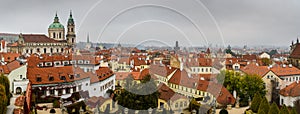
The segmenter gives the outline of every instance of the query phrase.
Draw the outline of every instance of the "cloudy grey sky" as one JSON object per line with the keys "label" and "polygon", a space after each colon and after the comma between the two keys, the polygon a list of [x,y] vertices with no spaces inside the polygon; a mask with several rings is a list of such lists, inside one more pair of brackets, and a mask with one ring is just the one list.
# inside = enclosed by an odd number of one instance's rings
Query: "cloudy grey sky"
{"label": "cloudy grey sky", "polygon": [[300,35],[300,0],[0,0],[0,32],[9,33],[36,33],[47,34],[47,28],[52,23],[56,10],[61,21],[65,28],[70,9],[72,10],[76,25],[77,35],[78,41],[85,41],[88,33],[90,34],[90,39],[95,42],[122,42],[138,44],[157,43],[168,45],[174,45],[177,39],[181,45],[189,46],[218,45],[239,45],[237,46],[250,45],[287,46]]}

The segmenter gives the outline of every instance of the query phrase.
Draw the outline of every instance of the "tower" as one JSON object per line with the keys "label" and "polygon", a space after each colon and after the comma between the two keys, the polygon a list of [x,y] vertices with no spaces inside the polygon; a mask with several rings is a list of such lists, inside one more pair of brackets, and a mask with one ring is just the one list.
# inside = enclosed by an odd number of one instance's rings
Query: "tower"
{"label": "tower", "polygon": [[74,46],[75,44],[76,37],[75,30],[75,25],[74,20],[72,16],[72,11],[70,11],[70,15],[67,23],[67,36],[66,34],[68,45],[70,46]]}
{"label": "tower", "polygon": [[57,12],[54,19],[54,22],[49,26],[48,30],[49,38],[51,38],[57,40],[65,40],[65,34],[64,27],[59,21],[59,17],[58,19]]}

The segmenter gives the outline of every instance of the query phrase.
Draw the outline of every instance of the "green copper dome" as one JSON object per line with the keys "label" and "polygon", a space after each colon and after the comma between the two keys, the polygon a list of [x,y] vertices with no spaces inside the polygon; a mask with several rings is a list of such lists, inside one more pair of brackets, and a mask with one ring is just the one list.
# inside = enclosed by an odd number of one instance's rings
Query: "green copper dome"
{"label": "green copper dome", "polygon": [[58,23],[53,23],[48,27],[51,28],[64,28],[64,26],[62,24]]}
{"label": "green copper dome", "polygon": [[54,28],[64,28],[64,26],[63,25],[59,23],[59,19],[57,15],[57,12],[54,19],[54,21],[49,27],[49,29]]}

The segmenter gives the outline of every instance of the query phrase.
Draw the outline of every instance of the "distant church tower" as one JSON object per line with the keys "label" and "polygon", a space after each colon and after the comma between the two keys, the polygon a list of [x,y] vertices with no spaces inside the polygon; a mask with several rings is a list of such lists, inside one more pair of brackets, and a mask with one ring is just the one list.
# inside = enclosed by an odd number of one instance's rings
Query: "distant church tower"
{"label": "distant church tower", "polygon": [[76,38],[75,29],[75,25],[74,20],[72,16],[72,12],[70,12],[70,14],[67,24],[67,29],[68,27],[67,32],[67,36],[66,34],[68,45],[70,46],[74,46],[76,41],[75,42]]}
{"label": "distant church tower", "polygon": [[49,26],[48,31],[49,37],[56,40],[65,40],[65,32],[64,27],[59,21],[59,17],[58,19],[57,12],[54,19],[54,22]]}

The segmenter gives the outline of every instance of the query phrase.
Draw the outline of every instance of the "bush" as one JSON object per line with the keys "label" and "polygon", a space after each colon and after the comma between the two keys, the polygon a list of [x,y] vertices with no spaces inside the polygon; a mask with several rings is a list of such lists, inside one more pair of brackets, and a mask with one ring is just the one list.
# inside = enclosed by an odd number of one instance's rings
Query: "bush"
{"label": "bush", "polygon": [[265,114],[268,113],[270,107],[268,102],[265,96],[260,103],[258,111],[258,113],[260,113],[264,112]]}
{"label": "bush", "polygon": [[278,105],[277,107],[276,103],[273,102],[269,110],[268,114],[278,114],[279,110]]}
{"label": "bush", "polygon": [[58,100],[54,100],[53,103],[53,108],[60,108],[60,104]]}
{"label": "bush", "polygon": [[254,97],[252,101],[252,103],[250,107],[250,108],[253,112],[257,113],[260,105],[260,103],[262,99],[259,93],[255,93]]}

